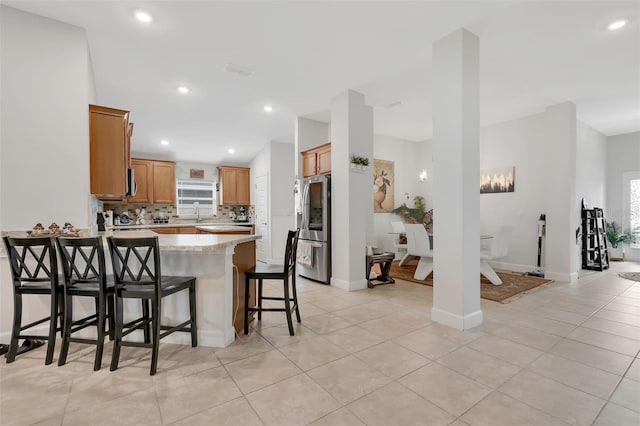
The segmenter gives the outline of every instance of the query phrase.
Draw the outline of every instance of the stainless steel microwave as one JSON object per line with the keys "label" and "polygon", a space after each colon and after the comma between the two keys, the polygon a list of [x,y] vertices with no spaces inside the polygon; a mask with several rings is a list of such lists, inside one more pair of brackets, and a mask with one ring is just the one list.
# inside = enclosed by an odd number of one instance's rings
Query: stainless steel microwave
{"label": "stainless steel microwave", "polygon": [[127,198],[134,197],[137,193],[137,184],[135,178],[135,173],[133,168],[128,168],[127,171],[127,192],[125,196]]}

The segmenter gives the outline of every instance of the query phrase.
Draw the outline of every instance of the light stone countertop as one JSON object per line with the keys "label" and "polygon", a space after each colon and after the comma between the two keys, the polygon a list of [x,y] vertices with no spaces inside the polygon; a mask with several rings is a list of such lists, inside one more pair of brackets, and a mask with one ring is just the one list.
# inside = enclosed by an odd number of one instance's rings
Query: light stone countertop
{"label": "light stone countertop", "polygon": [[140,230],[132,230],[124,232],[118,231],[106,231],[97,233],[105,237],[113,236],[115,238],[158,237],[159,245],[162,251],[202,252],[213,252],[230,246],[261,239],[261,235],[245,234],[167,234],[159,235],[150,230],[142,229]]}
{"label": "light stone countertop", "polygon": [[[138,230],[118,231],[107,230],[96,234],[102,236],[106,245],[106,238],[111,236],[119,238],[158,237],[159,247],[163,251],[196,252],[196,253],[211,252],[216,252],[228,247],[243,243],[257,240],[263,238],[259,235],[249,234],[167,234],[160,235],[148,229],[142,229]],[[12,232],[4,232],[1,234],[23,238],[27,236],[24,231],[14,231]],[[5,250],[0,246],[0,258],[6,257]],[[81,232],[81,237],[90,236],[88,232]]]}
{"label": "light stone countertop", "polygon": [[200,225],[196,226],[196,229],[207,232],[232,232],[236,231],[245,232],[249,232],[251,231],[250,227],[246,226],[234,225],[216,224],[214,225],[206,225],[202,226]]}
{"label": "light stone countertop", "polygon": [[230,222],[182,222],[163,224],[152,224],[138,225],[134,224],[128,225],[122,225],[114,226],[111,230],[128,230],[139,229],[162,228],[184,227],[203,226],[235,226],[248,227],[253,226],[253,222],[234,222],[228,221]]}

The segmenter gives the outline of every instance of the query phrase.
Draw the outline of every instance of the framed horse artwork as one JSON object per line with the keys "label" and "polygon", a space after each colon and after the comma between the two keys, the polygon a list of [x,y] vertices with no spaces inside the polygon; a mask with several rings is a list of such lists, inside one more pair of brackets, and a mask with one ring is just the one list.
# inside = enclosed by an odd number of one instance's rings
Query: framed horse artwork
{"label": "framed horse artwork", "polygon": [[373,190],[373,200],[374,212],[379,213],[391,213],[394,208],[394,186],[395,182],[394,167],[394,162],[392,161],[374,159]]}

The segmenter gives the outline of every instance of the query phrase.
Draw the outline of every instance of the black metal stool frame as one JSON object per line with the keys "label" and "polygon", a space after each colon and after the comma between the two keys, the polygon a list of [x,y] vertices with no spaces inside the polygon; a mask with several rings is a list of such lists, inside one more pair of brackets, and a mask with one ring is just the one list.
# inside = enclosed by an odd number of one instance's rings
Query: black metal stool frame
{"label": "black metal stool frame", "polygon": [[[288,233],[285,251],[284,265],[262,265],[249,269],[245,274],[245,299],[244,322],[244,335],[248,334],[249,312],[258,312],[258,320],[262,319],[262,312],[272,311],[281,312],[285,311],[290,335],[293,336],[294,332],[291,311],[295,310],[297,322],[301,322],[297,298],[295,264],[296,266],[296,259],[299,230],[293,231],[289,230]],[[263,279],[283,280],[284,288],[284,297],[269,297],[263,296]],[[257,281],[257,304],[254,308],[249,307],[249,303],[250,281],[253,279]],[[284,301],[285,308],[262,308],[262,300],[275,300]],[[289,277],[291,277],[292,291],[292,298],[289,292]]]}
{"label": "black metal stool frame", "polygon": [[[62,326],[58,327],[58,318],[63,316],[62,288],[59,282],[57,258],[55,247],[52,237],[14,238],[5,235],[3,239],[9,258],[11,268],[14,295],[13,300],[13,322],[9,350],[6,356],[6,363],[14,362],[18,349],[18,343],[20,339],[38,339],[47,340],[47,347],[45,365],[52,364],[55,346],[55,335],[57,331],[62,331]],[[27,294],[38,295],[50,295],[50,315],[22,326],[22,296]],[[40,335],[22,334],[23,331],[44,323],[49,321],[49,331],[47,336]],[[33,267],[28,264],[33,263]]]}
{"label": "black metal stool frame", "polygon": [[[56,242],[61,257],[64,275],[64,314],[63,338],[58,362],[59,366],[65,365],[70,342],[96,344],[96,351],[94,365],[94,371],[100,370],[106,332],[106,324],[109,320],[109,339],[113,339],[115,322],[114,313],[114,286],[112,280],[108,279],[106,271],[104,250],[102,237],[80,238],[71,238],[57,237]],[[73,316],[73,296],[94,297],[96,313],[74,321]],[[97,339],[74,338],[72,334],[90,326],[97,326]]]}
{"label": "black metal stool frame", "polygon": [[[150,375],[155,375],[157,368],[159,340],[176,331],[190,332],[192,347],[197,347],[196,304],[196,278],[189,276],[161,276],[160,253],[157,237],[143,238],[121,238],[107,237],[113,269],[116,296],[115,301],[115,332],[113,353],[110,370],[115,371],[118,366],[121,346],[130,346],[152,348]],[[176,326],[161,325],[161,301],[164,297],[185,289],[189,290],[190,319]],[[123,301],[126,298],[143,299],[143,316],[127,323],[123,324]],[[145,330],[144,342],[122,341],[123,337],[139,329]],[[152,265],[148,265],[152,257]],[[151,313],[149,317],[149,302]],[[149,340],[149,325],[151,327]]]}

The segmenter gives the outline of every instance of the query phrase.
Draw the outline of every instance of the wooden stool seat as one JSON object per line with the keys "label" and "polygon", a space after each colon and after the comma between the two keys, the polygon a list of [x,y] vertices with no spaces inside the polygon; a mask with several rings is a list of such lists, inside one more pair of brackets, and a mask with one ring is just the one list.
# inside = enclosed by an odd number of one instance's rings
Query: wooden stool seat
{"label": "wooden stool seat", "polygon": [[[18,344],[20,339],[39,339],[47,341],[47,350],[44,364],[48,365],[52,363],[55,345],[55,333],[63,330],[58,325],[58,318],[62,316],[63,307],[62,298],[63,290],[58,273],[58,266],[55,246],[51,237],[15,238],[4,236],[3,240],[8,254],[13,286],[13,321],[9,349],[6,355],[6,362],[10,363],[14,361],[18,352]],[[26,325],[22,325],[23,295],[50,295],[50,312],[48,316],[32,322]],[[41,324],[49,321],[49,328],[48,335],[35,335],[22,332]]]}
{"label": "wooden stool seat", "polygon": [[[96,351],[94,363],[94,371],[100,370],[105,339],[107,335],[106,326],[108,320],[109,328],[108,338],[113,339],[114,327],[114,300],[115,288],[112,276],[107,276],[105,262],[104,245],[102,237],[81,238],[71,238],[57,237],[56,241],[61,258],[64,274],[64,314],[63,339],[58,364],[60,366],[65,365],[70,342],[90,344],[96,345]],[[96,313],[73,321],[73,297],[93,297]],[[72,334],[91,326],[95,326],[97,331],[97,339],[92,339],[73,337]]]}
{"label": "wooden stool seat", "polygon": [[[248,334],[249,312],[258,312],[258,320],[262,319],[262,312],[285,312],[287,320],[290,336],[294,336],[294,332],[291,314],[293,309],[295,311],[297,322],[301,322],[297,298],[295,269],[296,261],[297,246],[299,230],[294,231],[289,231],[285,251],[285,261],[283,265],[263,264],[257,265],[245,272],[245,298],[244,321],[244,335]],[[283,297],[272,297],[263,296],[263,279],[278,280],[283,280],[283,289],[284,293]],[[257,304],[254,308],[249,306],[250,280],[257,280]],[[262,300],[271,300],[284,301],[284,308],[262,308]],[[291,280],[292,294],[289,293],[289,282],[291,276]]]}
{"label": "wooden stool seat", "polygon": [[[160,251],[157,237],[145,238],[120,238],[108,237],[115,282],[116,307],[115,334],[112,360],[110,369],[114,372],[118,367],[121,346],[147,347],[152,349],[150,375],[154,375],[157,370],[159,340],[177,331],[191,333],[191,347],[197,347],[196,304],[196,278],[192,276],[161,276]],[[162,309],[162,298],[187,289],[189,293],[189,319],[175,326],[161,325]],[[123,320],[123,301],[127,298],[141,299],[142,303],[142,316],[125,324]],[[137,330],[144,330],[144,342],[124,341],[122,338]]]}

